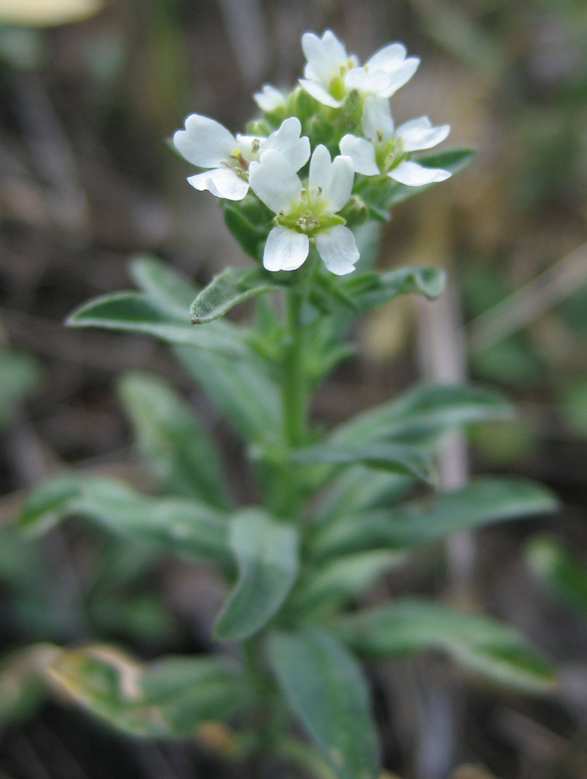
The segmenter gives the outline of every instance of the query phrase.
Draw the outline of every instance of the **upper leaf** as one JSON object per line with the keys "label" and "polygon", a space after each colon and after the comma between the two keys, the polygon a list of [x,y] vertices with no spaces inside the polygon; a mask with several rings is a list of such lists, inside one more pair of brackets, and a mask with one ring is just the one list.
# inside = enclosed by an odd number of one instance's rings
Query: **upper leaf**
{"label": "upper leaf", "polygon": [[332,636],[316,628],[305,627],[295,632],[273,632],[268,641],[269,659],[288,703],[339,779],[376,779],[379,771],[379,748],[377,734],[371,713],[368,688],[360,667],[351,654]]}
{"label": "upper leaf", "polygon": [[372,272],[359,275],[343,282],[340,286],[351,299],[358,309],[364,310],[376,307],[402,294],[417,293],[422,294],[432,300],[440,296],[444,290],[446,283],[446,275],[444,271],[437,268],[415,267],[406,267],[380,274]]}
{"label": "upper leaf", "polygon": [[422,385],[397,398],[356,415],[333,430],[329,437],[332,444],[361,444],[374,441],[389,440],[413,443],[432,438],[452,428],[488,419],[503,419],[511,415],[511,406],[499,395],[482,387],[443,385]]}
{"label": "upper leaf", "polygon": [[552,668],[542,659],[527,648],[522,638],[511,628],[495,620],[478,615],[459,612],[443,605],[416,598],[409,598],[341,618],[337,623],[337,634],[355,650],[363,654],[388,657],[401,656],[425,649],[439,649],[469,668],[495,681],[533,691],[543,691],[552,688],[555,680]]}
{"label": "upper leaf", "polygon": [[247,357],[248,351],[237,329],[226,323],[214,323],[205,328],[190,328],[187,311],[183,317],[179,312],[159,307],[148,296],[134,292],[120,292],[99,297],[83,305],[70,315],[67,324],[74,327],[93,327],[146,334],[174,344],[190,345],[200,349],[238,358]]}
{"label": "upper leaf", "polygon": [[119,394],[134,425],[140,449],[158,476],[163,487],[174,494],[195,497],[223,509],[227,506],[226,491],[219,456],[213,442],[187,403],[160,377],[144,373],[135,372],[124,375],[119,384]]}
{"label": "upper leaf", "polygon": [[184,320],[197,290],[190,279],[177,271],[166,263],[151,255],[141,255],[132,259],[130,266],[130,275],[140,289],[147,294],[152,301],[161,308],[175,312]]}
{"label": "upper leaf", "polygon": [[[281,430],[280,409],[280,396],[278,386],[262,368],[258,360],[248,361],[234,360],[225,355],[184,347],[177,347],[175,351],[187,369],[198,381],[214,404],[221,410],[244,438],[251,443],[278,439]],[[211,323],[208,327],[213,327],[219,323]]]}
{"label": "upper leaf", "polygon": [[251,298],[274,291],[278,291],[281,287],[275,282],[267,272],[261,269],[248,269],[228,268],[213,279],[198,295],[193,302],[190,312],[190,316],[192,324],[202,324],[210,322],[222,316],[235,306]]}
{"label": "upper leaf", "polygon": [[302,464],[323,463],[334,465],[350,465],[361,464],[374,469],[417,478],[426,482],[431,483],[433,467],[431,459],[416,448],[405,445],[391,444],[384,442],[377,442],[355,445],[340,445],[332,444],[318,445],[297,450],[291,454],[292,461]]}
{"label": "upper leaf", "polygon": [[381,510],[359,515],[350,513],[333,522],[316,529],[312,544],[312,553],[318,557],[349,554],[354,551],[370,549],[401,549],[411,547],[441,539],[453,533],[508,519],[519,519],[529,516],[553,511],[557,505],[556,499],[547,489],[529,480],[508,478],[480,478],[472,481],[462,489],[437,495],[431,505],[416,505],[393,510]]}
{"label": "upper leaf", "polygon": [[234,589],[216,624],[215,637],[224,640],[242,640],[254,634],[268,622],[280,608],[291,590],[298,572],[298,535],[294,527],[276,521],[260,510],[248,509],[239,513],[231,522],[230,545],[238,565],[239,577]]}

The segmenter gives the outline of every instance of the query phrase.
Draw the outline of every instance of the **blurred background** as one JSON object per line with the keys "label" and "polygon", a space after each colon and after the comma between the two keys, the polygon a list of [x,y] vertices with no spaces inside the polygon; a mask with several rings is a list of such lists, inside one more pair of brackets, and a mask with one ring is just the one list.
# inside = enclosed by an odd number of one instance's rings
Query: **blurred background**
{"label": "blurred background", "polygon": [[[76,466],[145,483],[115,391],[119,372],[142,367],[163,374],[191,399],[208,427],[220,436],[238,486],[241,445],[161,344],[139,336],[64,329],[63,321],[73,308],[95,295],[132,286],[127,275],[128,258],[140,252],[155,253],[202,284],[224,267],[249,262],[225,229],[216,199],[194,191],[184,180],[193,170],[169,149],[169,138],[190,111],[212,116],[236,133],[257,110],[250,96],[264,81],[291,88],[302,71],[301,33],[332,28],[363,61],[383,44],[400,39],[423,62],[413,80],[391,100],[396,123],[428,113],[434,124],[452,124],[448,146],[472,146],[478,153],[471,167],[447,183],[397,207],[381,238],[380,268],[411,264],[443,266],[451,276],[448,293],[434,306],[405,297],[358,323],[359,356],[340,368],[317,396],[314,415],[328,425],[391,395],[420,378],[452,382],[470,379],[502,389],[516,402],[517,419],[472,430],[468,450],[459,439],[450,444],[441,463],[444,485],[455,486],[471,472],[517,473],[540,479],[556,491],[565,506],[556,517],[484,530],[475,539],[457,538],[443,555],[433,549],[384,585],[393,591],[452,593],[453,599],[505,618],[529,635],[560,667],[561,689],[549,700],[516,696],[463,679],[432,656],[372,671],[388,766],[405,778],[585,779],[587,770],[587,27],[585,0],[272,0],[0,0],[0,644],[4,652],[33,641],[112,640],[131,647],[142,657],[208,648],[207,632],[222,592],[207,573],[135,552],[91,530],[71,525],[36,543],[24,543],[11,526],[24,490],[65,467]],[[125,741],[65,707],[51,704],[0,729],[1,779],[174,779],[243,775],[199,746]],[[278,768],[266,776],[290,776]]]}

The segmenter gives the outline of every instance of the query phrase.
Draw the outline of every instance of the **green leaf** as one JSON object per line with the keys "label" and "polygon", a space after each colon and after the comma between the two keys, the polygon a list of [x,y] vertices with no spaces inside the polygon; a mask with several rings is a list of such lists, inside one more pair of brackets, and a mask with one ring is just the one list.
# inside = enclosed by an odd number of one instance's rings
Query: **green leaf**
{"label": "green leaf", "polygon": [[[177,347],[176,353],[189,372],[197,380],[213,403],[219,408],[247,442],[271,441],[278,440],[281,432],[281,405],[279,388],[255,358],[249,362],[233,360],[223,355],[185,347]],[[210,327],[219,323],[213,323],[205,327]]]}
{"label": "green leaf", "polygon": [[230,566],[231,562],[228,546],[228,526],[225,515],[209,506],[190,500],[147,497],[116,480],[79,474],[62,477],[48,482],[30,493],[24,501],[19,521],[22,528],[31,531],[40,531],[68,517],[79,516],[87,518],[115,533],[128,537],[153,543],[177,554],[208,559]]}
{"label": "green leaf", "polygon": [[239,574],[237,582],[223,611],[218,619],[214,633],[219,640],[240,640],[250,637],[266,624],[277,612],[287,597],[296,579],[298,568],[298,536],[294,527],[275,521],[259,509],[248,509],[239,513],[231,522],[230,545],[237,562]]}
{"label": "green leaf", "polygon": [[259,269],[248,269],[228,268],[213,279],[197,296],[190,309],[190,316],[192,324],[203,324],[208,323],[222,316],[235,306],[251,298],[271,292],[278,291],[283,288],[274,282],[266,271]]}
{"label": "green leaf", "polygon": [[160,707],[171,734],[180,736],[192,734],[196,724],[217,719],[223,719],[248,705],[251,698],[250,691],[244,681],[237,665],[228,658],[170,656],[153,661],[146,666],[141,681],[141,687],[149,704]]}
{"label": "green leaf", "polygon": [[381,510],[361,515],[348,515],[316,529],[311,552],[318,557],[346,554],[359,550],[376,549],[403,549],[438,540],[456,532],[467,530],[509,519],[518,519],[553,511],[557,505],[557,501],[547,489],[531,481],[511,478],[480,478],[472,481],[462,489],[437,495],[431,505],[404,507],[391,511]]}
{"label": "green leaf", "polygon": [[119,394],[133,423],[141,452],[151,465],[163,488],[173,494],[187,497],[191,496],[224,509],[227,504],[226,493],[220,460],[215,446],[188,404],[161,378],[150,374],[136,372],[125,374],[119,384]]}
{"label": "green leaf", "polygon": [[40,373],[37,363],[33,358],[26,354],[10,350],[1,350],[0,355],[0,427],[8,423],[15,406],[38,388],[40,381]]}
{"label": "green leaf", "polygon": [[[472,161],[475,155],[474,151],[470,149],[454,149],[429,155],[421,156],[414,160],[419,164],[425,167],[434,168],[439,168],[447,170],[453,174],[459,172],[468,166]],[[386,202],[386,207],[389,208],[410,198],[436,185],[432,184],[419,187],[413,187],[400,184],[397,184],[392,190]]]}
{"label": "green leaf", "polygon": [[344,291],[354,302],[361,311],[376,307],[402,294],[417,293],[422,294],[432,300],[438,297],[443,293],[446,282],[446,275],[444,271],[437,268],[415,267],[407,267],[380,274],[374,272],[362,274],[346,281],[342,282],[341,287]]}
{"label": "green leaf", "polygon": [[268,232],[267,228],[257,226],[261,224],[271,224],[272,214],[259,201],[255,202],[247,198],[238,204],[224,205],[224,217],[226,225],[245,253],[256,261],[261,263]]}
{"label": "green leaf", "polygon": [[347,604],[350,600],[359,596],[367,589],[386,571],[402,563],[405,559],[405,554],[386,550],[373,550],[344,556],[327,563],[315,570],[306,571],[303,579],[292,595],[293,607],[306,616],[310,612],[317,609],[338,610]]}
{"label": "green leaf", "polygon": [[527,559],[533,573],[569,606],[587,615],[587,566],[583,565],[568,552],[557,539],[544,535],[538,535],[532,539],[527,548]]}
{"label": "green leaf", "polygon": [[296,632],[274,632],[268,640],[269,659],[288,703],[339,779],[376,779],[379,772],[379,747],[375,726],[371,714],[368,688],[360,667],[351,654],[330,635],[316,628],[305,627]]}
{"label": "green leaf", "polygon": [[468,668],[494,681],[532,691],[545,691],[551,688],[555,681],[553,670],[544,660],[526,647],[522,638],[511,628],[493,619],[477,615],[460,612],[439,604],[416,598],[410,598],[341,618],[336,627],[337,635],[356,651],[369,656],[390,657],[404,656],[425,649],[440,650]]}
{"label": "green leaf", "polygon": [[248,351],[237,329],[227,323],[213,323],[204,328],[195,328],[189,324],[187,310],[183,317],[176,311],[162,309],[147,296],[136,292],[120,292],[95,298],[74,311],[66,322],[69,326],[84,328],[92,327],[150,335],[170,343],[194,346],[199,349],[242,359],[248,357]]}
{"label": "green leaf", "polygon": [[241,213],[231,206],[224,207],[224,217],[226,225],[241,247],[246,254],[258,262],[262,260],[263,248],[267,236],[265,230],[260,230],[245,218]]}
{"label": "green leaf", "polygon": [[403,445],[389,444],[382,442],[360,445],[318,445],[295,451],[290,455],[293,462],[301,464],[326,463],[334,465],[352,465],[361,464],[374,469],[417,478],[429,483],[432,481],[432,473],[433,467],[430,458],[415,448]]}
{"label": "green leaf", "polygon": [[197,289],[189,279],[172,268],[166,263],[151,255],[141,255],[131,259],[130,270],[130,275],[137,285],[150,299],[154,304],[165,310],[174,312],[185,321],[192,301],[197,293]]}
{"label": "green leaf", "polygon": [[422,385],[397,398],[356,415],[336,428],[330,433],[329,442],[337,445],[362,444],[375,441],[389,440],[413,443],[433,438],[453,428],[479,421],[506,418],[511,414],[511,408],[501,396],[489,390],[472,386],[434,385]]}
{"label": "green leaf", "polygon": [[388,507],[403,499],[414,483],[413,479],[384,472],[370,470],[362,466],[355,466],[347,470],[339,476],[330,484],[319,502],[316,517],[316,522],[327,522],[342,515],[355,514],[362,514],[371,509],[379,507]]}
{"label": "green leaf", "polygon": [[46,676],[55,690],[117,729],[135,735],[154,737],[185,736],[194,734],[198,725],[211,720],[230,716],[250,702],[250,695],[237,667],[225,659],[190,657],[168,657],[143,665],[128,655],[113,647],[101,645],[91,646],[82,649],[62,650],[45,669]]}
{"label": "green leaf", "polygon": [[8,723],[12,724],[28,719],[41,704],[46,695],[46,686],[43,680],[43,670],[59,651],[56,647],[47,643],[40,643],[17,650],[2,658],[0,665],[0,722],[3,726]]}

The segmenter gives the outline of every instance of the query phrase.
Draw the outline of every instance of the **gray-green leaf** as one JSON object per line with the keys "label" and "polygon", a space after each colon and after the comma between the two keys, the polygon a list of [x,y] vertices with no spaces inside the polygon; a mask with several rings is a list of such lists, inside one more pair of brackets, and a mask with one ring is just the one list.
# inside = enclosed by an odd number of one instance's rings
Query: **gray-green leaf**
{"label": "gray-green leaf", "polygon": [[237,563],[239,573],[238,580],[216,625],[215,636],[222,640],[242,640],[254,634],[275,615],[287,597],[295,581],[298,569],[298,536],[294,527],[275,521],[259,509],[248,509],[239,513],[231,522],[230,545]]}
{"label": "gray-green leaf", "polygon": [[226,492],[219,455],[213,442],[187,403],[160,377],[151,374],[135,372],[125,374],[119,384],[119,394],[134,425],[140,450],[151,465],[164,489],[176,495],[194,497],[221,508],[227,505]]}
{"label": "gray-green leaf", "polygon": [[178,310],[164,309],[156,304],[151,298],[143,294],[134,292],[120,292],[95,298],[82,306],[72,313],[67,321],[68,326],[80,328],[88,328],[92,327],[150,335],[170,343],[188,345],[207,351],[241,359],[249,355],[249,351],[237,329],[227,323],[214,323],[202,328],[190,327],[187,310],[183,317]]}
{"label": "gray-green leaf", "polygon": [[410,506],[392,510],[379,510],[357,515],[348,515],[317,529],[312,546],[312,553],[319,557],[348,554],[354,551],[372,549],[399,549],[411,547],[441,539],[453,533],[509,519],[521,519],[525,517],[554,511],[558,502],[546,488],[529,480],[513,478],[485,478],[474,479],[462,489],[437,495],[430,504]]}
{"label": "gray-green leaf", "polygon": [[228,526],[225,515],[211,507],[193,500],[158,498],[145,496],[117,480],[78,474],[50,480],[29,494],[23,504],[19,521],[22,529],[39,531],[73,515],[88,518],[111,531],[134,539],[151,542],[177,554],[213,560],[226,566],[232,565],[228,544]]}
{"label": "gray-green leaf", "polygon": [[555,678],[551,666],[526,646],[522,638],[513,629],[491,618],[460,612],[439,604],[416,598],[410,598],[341,618],[337,624],[337,635],[356,651],[369,656],[398,657],[426,649],[437,649],[474,671],[498,682],[532,691],[544,691],[552,688]]}
{"label": "gray-green leaf", "polygon": [[422,294],[431,300],[440,296],[444,290],[446,282],[446,275],[444,271],[437,268],[415,267],[406,267],[381,274],[373,272],[360,275],[343,282],[341,286],[345,293],[350,297],[360,310],[370,309],[389,301],[402,294],[417,293]]}
{"label": "gray-green leaf", "polygon": [[417,478],[429,483],[432,481],[433,464],[430,458],[417,449],[405,445],[389,444],[385,442],[376,442],[359,445],[340,445],[332,444],[318,445],[298,450],[292,453],[291,457],[293,461],[301,464],[324,463],[332,465],[354,465],[361,464],[374,469]]}
{"label": "gray-green leaf", "polygon": [[267,272],[261,269],[248,269],[228,268],[213,279],[198,295],[193,302],[190,311],[190,316],[192,324],[201,324],[208,323],[222,316],[235,306],[247,300],[269,292],[279,291],[281,287],[273,281]]}
{"label": "gray-green leaf", "polygon": [[278,631],[272,634],[268,642],[269,659],[288,703],[339,779],[376,779],[379,771],[379,748],[377,734],[371,712],[368,688],[360,667],[351,654],[332,636],[316,628],[305,627],[295,632]]}
{"label": "gray-green leaf", "polygon": [[342,445],[388,440],[407,443],[414,443],[428,440],[453,428],[479,421],[508,418],[511,414],[511,407],[500,395],[486,389],[472,386],[434,385],[422,385],[397,398],[357,415],[337,427],[330,435],[330,443]]}

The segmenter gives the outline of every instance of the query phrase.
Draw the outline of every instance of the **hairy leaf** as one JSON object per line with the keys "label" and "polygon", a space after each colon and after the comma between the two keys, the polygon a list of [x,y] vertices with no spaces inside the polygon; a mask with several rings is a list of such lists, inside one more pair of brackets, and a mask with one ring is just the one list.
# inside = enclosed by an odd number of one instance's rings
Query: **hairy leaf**
{"label": "hairy leaf", "polygon": [[134,425],[140,450],[153,468],[164,488],[174,494],[187,497],[191,496],[221,508],[227,505],[226,492],[219,455],[213,442],[187,403],[160,377],[145,373],[134,372],[124,375],[119,384],[119,394]]}
{"label": "hairy leaf", "polygon": [[222,316],[235,306],[247,300],[271,292],[278,291],[282,288],[272,279],[268,272],[261,269],[248,269],[228,268],[213,279],[198,295],[193,302],[190,311],[190,319],[193,324],[203,324],[208,323]]}
{"label": "hairy leaf", "polygon": [[549,690],[554,684],[554,671],[543,659],[527,648],[523,640],[513,629],[491,618],[457,611],[443,605],[416,598],[410,598],[341,618],[337,624],[337,634],[357,652],[371,656],[390,657],[401,656],[425,649],[438,649],[474,671],[495,681],[533,691]]}
{"label": "hairy leaf", "polygon": [[316,628],[305,627],[295,632],[278,631],[270,636],[268,644],[269,658],[287,702],[336,774],[341,779],[376,779],[379,771],[379,750],[377,734],[371,713],[368,688],[360,667],[351,654],[332,636]]}
{"label": "hairy leaf", "polygon": [[280,608],[294,584],[298,569],[298,536],[295,528],[282,522],[277,522],[260,510],[250,509],[240,512],[231,522],[230,545],[238,565],[238,580],[228,601],[216,624],[215,637],[224,640],[242,640],[254,634],[268,622]]}

